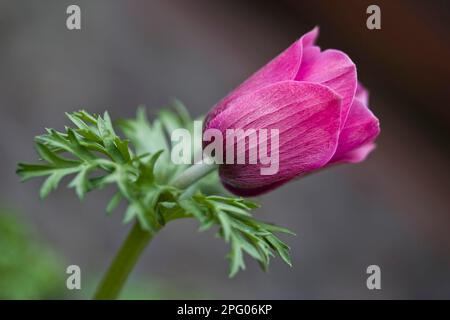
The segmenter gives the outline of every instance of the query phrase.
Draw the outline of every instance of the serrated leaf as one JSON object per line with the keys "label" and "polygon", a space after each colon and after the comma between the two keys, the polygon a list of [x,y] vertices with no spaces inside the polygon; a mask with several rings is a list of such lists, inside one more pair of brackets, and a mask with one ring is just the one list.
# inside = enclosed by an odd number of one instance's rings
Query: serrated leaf
{"label": "serrated leaf", "polygon": [[183,199],[178,201],[178,202],[181,207],[181,208],[185,210],[186,214],[190,214],[197,218],[202,224],[206,219],[206,217],[202,209],[198,204],[197,202],[193,201],[190,199]]}
{"label": "serrated leaf", "polygon": [[231,205],[226,203],[215,203],[217,210],[224,211],[229,213],[233,213],[245,216],[251,216],[251,215],[248,210],[249,209],[246,210],[240,207],[235,205]]}
{"label": "serrated leaf", "polygon": [[48,147],[41,143],[37,142],[36,144],[36,148],[41,158],[41,159],[53,164],[63,166],[74,166],[79,164],[81,162],[73,160],[65,159],[59,156],[53,151],[48,148]]}
{"label": "serrated leaf", "polygon": [[31,164],[19,163],[16,172],[21,178],[22,182],[32,178],[39,177],[52,174],[55,170],[56,169],[52,166],[35,164],[37,165]]}
{"label": "serrated leaf", "polygon": [[267,270],[271,258],[276,252],[286,263],[290,264],[289,253],[289,248],[280,240],[274,234],[274,232],[286,232],[289,230],[254,219],[250,213],[251,209],[257,207],[255,203],[239,198],[219,196],[205,196],[201,194],[196,194],[190,200],[197,203],[194,207],[202,208],[196,213],[201,217],[195,217],[201,221],[201,226],[205,225],[205,220],[209,219],[209,227],[216,223],[220,228],[220,234],[226,242],[231,242],[231,248],[228,257],[230,261],[230,277],[234,276],[239,270],[245,268],[245,264],[243,258],[243,252],[245,252],[258,261],[263,270]]}
{"label": "serrated leaf", "polygon": [[203,221],[198,230],[201,232],[207,231],[208,230],[218,223],[214,219],[210,218],[207,218],[207,219]]}
{"label": "serrated leaf", "polygon": [[74,113],[70,113],[66,112],[65,114],[69,119],[72,123],[76,125],[78,129],[81,129],[87,131],[91,131],[91,129],[89,125],[85,123],[85,122],[82,118],[79,113],[75,112]]}
{"label": "serrated leaf", "polygon": [[81,120],[87,123],[89,123],[95,125],[97,121],[97,116],[94,114],[92,115],[85,111],[85,110],[82,110],[72,113]]}
{"label": "serrated leaf", "polygon": [[110,214],[114,211],[119,204],[123,198],[122,194],[120,192],[116,192],[112,198],[110,200],[106,208],[107,213]]}
{"label": "serrated leaf", "polygon": [[[70,174],[76,174],[68,186],[74,188],[80,199],[90,190],[94,188],[100,188],[110,183],[116,183],[126,196],[131,194],[132,184],[137,176],[137,168],[133,167],[127,141],[120,139],[114,132],[111,121],[107,113],[102,117],[88,114],[85,110],[66,114],[70,121],[74,124],[76,128],[66,127],[65,133],[50,129],[46,129],[46,133],[35,138],[37,150],[43,162],[39,164],[18,164],[17,173],[24,180],[41,176],[48,176],[41,189],[41,195],[45,196],[56,187],[63,176]],[[105,174],[95,177],[89,177],[90,173],[96,169],[105,171]],[[105,159],[101,154],[109,156],[112,160]],[[62,153],[68,154],[70,158],[63,157]]]}
{"label": "serrated leaf", "polygon": [[229,242],[232,232],[230,223],[226,214],[220,211],[216,213],[219,220],[223,233],[224,240],[227,242]]}
{"label": "serrated leaf", "polygon": [[55,171],[51,174],[49,176],[44,182],[40,190],[40,196],[42,199],[48,196],[50,192],[56,189],[61,179],[65,176],[74,172],[76,172],[77,168],[69,168],[65,169],[61,169],[57,171]]}
{"label": "serrated leaf", "polygon": [[259,223],[260,227],[261,227],[273,233],[274,232],[279,232],[289,234],[295,236],[297,235],[292,231],[286,228],[273,224],[261,222]]}
{"label": "serrated leaf", "polygon": [[192,119],[186,107],[181,101],[177,99],[173,99],[172,102],[172,106],[175,110],[184,128],[191,129],[188,127],[192,126]]}
{"label": "serrated leaf", "polygon": [[130,141],[126,140],[122,140],[118,137],[115,137],[114,139],[114,143],[116,147],[120,153],[124,161],[127,162],[131,161],[131,156],[128,145]]}
{"label": "serrated leaf", "polygon": [[155,166],[156,162],[165,150],[158,150],[157,152],[153,153],[147,161],[141,162],[140,167],[140,175],[137,181],[135,182],[138,184],[149,183],[153,183],[155,179]]}
{"label": "serrated leaf", "polygon": [[124,216],[123,223],[126,224],[133,220],[137,213],[137,211],[132,203],[127,208]]}
{"label": "serrated leaf", "polygon": [[158,114],[158,116],[164,128],[169,135],[175,130],[183,127],[180,119],[177,115],[172,112],[168,110],[162,109]]}
{"label": "serrated leaf", "polygon": [[231,240],[231,249],[229,254],[230,264],[230,269],[229,276],[230,278],[235,276],[240,269],[244,270],[245,268],[245,264],[243,258],[242,251],[239,242],[234,236]]}
{"label": "serrated leaf", "polygon": [[78,196],[80,200],[83,200],[86,193],[87,192],[89,191],[90,187],[90,182],[88,178],[89,171],[90,172],[93,168],[94,167],[87,165],[82,165],[78,173],[73,180],[69,183],[69,187],[74,188],[75,188],[77,196]]}
{"label": "serrated leaf", "polygon": [[292,267],[292,263],[291,258],[289,253],[290,249],[289,247],[280,240],[274,236],[270,236],[266,238],[269,243],[275,248],[277,252],[280,256],[285,262],[287,264]]}

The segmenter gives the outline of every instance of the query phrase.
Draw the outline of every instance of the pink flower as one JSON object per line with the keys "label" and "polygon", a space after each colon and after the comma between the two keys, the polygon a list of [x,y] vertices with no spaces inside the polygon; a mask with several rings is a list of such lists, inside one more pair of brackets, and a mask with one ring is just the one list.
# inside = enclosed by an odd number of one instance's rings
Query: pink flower
{"label": "pink flower", "polygon": [[378,120],[368,108],[368,91],[358,82],[355,64],[345,53],[332,49],[322,51],[314,44],[319,32],[317,27],[303,36],[224,98],[209,112],[204,125],[204,130],[213,128],[225,133],[225,129],[279,129],[279,169],[276,175],[260,175],[260,164],[224,164],[220,166],[219,171],[222,182],[227,189],[236,194],[244,196],[254,196],[271,190],[290,180],[336,163],[354,163],[363,161],[375,146],[374,141],[380,132]]}

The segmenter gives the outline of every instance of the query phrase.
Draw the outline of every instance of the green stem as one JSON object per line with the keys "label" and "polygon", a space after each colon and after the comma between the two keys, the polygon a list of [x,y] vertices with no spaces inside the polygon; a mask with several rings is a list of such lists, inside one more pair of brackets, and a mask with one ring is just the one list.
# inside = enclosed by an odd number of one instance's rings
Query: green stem
{"label": "green stem", "polygon": [[[125,241],[109,267],[94,296],[95,300],[117,299],[128,277],[138,260],[143,251],[153,237],[155,233],[143,229],[137,221],[132,228]],[[180,189],[185,189],[218,167],[216,165],[194,164],[183,172],[172,182],[172,186],[176,187]]]}
{"label": "green stem", "polygon": [[183,172],[172,182],[172,186],[176,187],[180,189],[185,189],[205,176],[209,173],[217,168],[217,164],[208,165],[203,163],[201,164],[194,164],[188,168]]}
{"label": "green stem", "polygon": [[115,299],[119,296],[120,292],[128,277],[143,251],[152,238],[154,234],[148,231],[142,229],[137,221],[133,226],[125,241],[117,254],[100,284],[95,294],[94,299],[98,300]]}

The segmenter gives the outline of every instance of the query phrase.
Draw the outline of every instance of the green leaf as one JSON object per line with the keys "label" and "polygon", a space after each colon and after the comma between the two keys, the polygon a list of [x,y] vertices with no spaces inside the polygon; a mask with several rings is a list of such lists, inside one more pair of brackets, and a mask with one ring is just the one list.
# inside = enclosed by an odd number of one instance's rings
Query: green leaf
{"label": "green leaf", "polygon": [[84,199],[85,194],[89,191],[90,187],[90,182],[88,178],[88,173],[96,167],[92,165],[82,165],[78,173],[72,181],[70,182],[69,187],[75,188],[77,194],[80,200]]}
{"label": "green leaf", "polygon": [[289,247],[276,236],[275,233],[292,233],[287,229],[263,222],[253,218],[250,212],[253,208],[258,207],[256,203],[240,198],[217,196],[205,196],[200,193],[198,193],[191,198],[179,201],[180,206],[188,213],[191,214],[200,221],[200,229],[205,230],[214,225],[219,226],[219,234],[226,242],[230,242],[231,247],[228,256],[230,263],[230,277],[234,277],[240,269],[245,269],[245,265],[243,254],[245,252],[258,261],[263,270],[267,270],[270,260],[276,253],[288,264],[291,265],[289,253]]}
{"label": "green leaf", "polygon": [[128,223],[134,219],[137,213],[137,211],[134,204],[130,204],[127,208],[123,221],[124,224]]}
{"label": "green leaf", "polygon": [[50,163],[61,166],[71,166],[78,165],[80,162],[63,158],[57,155],[54,151],[50,150],[47,146],[41,143],[37,142],[36,145],[37,150],[42,159]]}
{"label": "green leaf", "polygon": [[[87,192],[96,188],[102,188],[109,184],[114,183],[118,186],[120,194],[132,202],[137,193],[134,185],[139,175],[139,162],[144,159],[141,155],[134,157],[128,148],[128,141],[123,139],[116,135],[110,117],[106,111],[103,117],[92,115],[83,110],[65,114],[76,128],[66,127],[64,132],[59,132],[53,129],[46,129],[46,133],[35,138],[37,151],[42,161],[36,164],[29,164],[19,163],[17,173],[23,180],[43,176],[48,176],[41,188],[40,195],[45,197],[58,186],[61,179],[67,175],[75,175],[71,181],[68,186],[73,188],[80,199],[83,199]],[[107,208],[112,209],[114,201]],[[91,176],[95,173],[99,173],[95,176]]]}
{"label": "green leaf", "polygon": [[292,267],[292,263],[289,252],[290,251],[290,247],[285,244],[277,238],[272,236],[268,236],[270,237],[267,237],[267,241],[271,244],[281,257],[288,265]]}
{"label": "green leaf", "polygon": [[120,202],[123,198],[122,194],[120,192],[116,192],[109,202],[106,208],[107,213],[112,213],[119,204]]}
{"label": "green leaf", "polygon": [[131,161],[131,156],[128,145],[130,141],[126,140],[121,140],[118,136],[114,137],[114,143],[116,147],[120,153],[124,161],[127,162]]}
{"label": "green leaf", "polygon": [[49,175],[53,173],[56,169],[54,167],[49,165],[31,164],[19,163],[16,172],[21,178],[22,182],[32,178]]}
{"label": "green leaf", "polygon": [[242,250],[239,238],[233,237],[231,243],[231,249],[229,254],[230,264],[230,268],[229,277],[234,277],[240,269],[245,270],[245,264],[243,258]]}
{"label": "green leaf", "polygon": [[139,177],[136,182],[138,184],[150,183],[150,184],[155,182],[155,176],[154,172],[156,162],[160,156],[161,156],[164,151],[165,150],[159,150],[151,155],[149,159],[140,163],[140,173]]}
{"label": "green leaf", "polygon": [[42,186],[40,190],[40,196],[42,199],[48,196],[50,192],[56,189],[60,181],[63,177],[76,171],[76,168],[69,168],[65,169],[61,169],[50,174],[50,175],[45,181]]}
{"label": "green leaf", "polygon": [[223,233],[223,237],[226,242],[229,242],[230,237],[232,233],[231,226],[227,216],[224,212],[218,211],[217,214]]}

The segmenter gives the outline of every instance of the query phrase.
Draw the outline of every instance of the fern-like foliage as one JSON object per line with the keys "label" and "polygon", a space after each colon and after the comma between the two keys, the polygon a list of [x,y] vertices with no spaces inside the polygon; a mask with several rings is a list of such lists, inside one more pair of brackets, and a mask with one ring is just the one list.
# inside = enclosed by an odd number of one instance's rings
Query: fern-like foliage
{"label": "fern-like foliage", "polygon": [[169,221],[181,218],[196,218],[200,223],[200,230],[206,230],[217,225],[219,234],[231,247],[229,256],[230,262],[230,276],[234,276],[239,270],[245,268],[243,256],[244,252],[257,260],[263,269],[267,269],[271,257],[277,254],[290,266],[289,247],[277,237],[275,233],[291,233],[289,230],[254,219],[250,211],[258,206],[250,201],[227,194],[221,186],[216,171],[210,174],[187,190],[181,190],[172,186],[171,182],[186,166],[175,165],[170,160],[171,142],[169,138],[172,131],[177,128],[184,128],[193,131],[192,120],[186,110],[180,102],[175,102],[172,108],[163,109],[152,123],[148,120],[144,108],[139,108],[135,119],[120,120],[116,123],[126,138],[121,138],[117,133],[107,112],[103,116],[91,114],[83,110],[66,114],[73,125],[60,132],[53,129],[46,129],[46,133],[35,138],[36,148],[41,160],[38,164],[19,163],[17,172],[23,180],[39,177],[46,177],[40,191],[41,198],[47,197],[51,191],[57,188],[60,181],[67,176],[72,176],[69,186],[73,188],[81,200],[89,191],[115,184],[117,191],[107,205],[106,210],[110,214],[121,201],[126,201],[127,207],[123,219],[125,223],[137,220],[143,229],[154,233]]}

